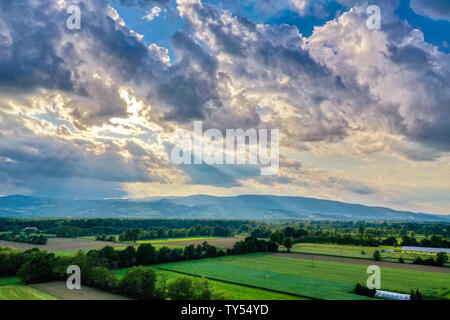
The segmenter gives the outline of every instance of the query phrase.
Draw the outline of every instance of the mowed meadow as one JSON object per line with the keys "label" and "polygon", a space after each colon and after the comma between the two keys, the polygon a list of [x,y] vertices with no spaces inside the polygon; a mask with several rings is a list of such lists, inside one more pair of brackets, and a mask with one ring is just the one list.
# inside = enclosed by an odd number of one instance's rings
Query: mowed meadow
{"label": "mowed meadow", "polygon": [[20,279],[16,277],[8,277],[4,278],[0,278],[0,300],[59,300],[53,296],[42,291],[27,285],[23,285]]}

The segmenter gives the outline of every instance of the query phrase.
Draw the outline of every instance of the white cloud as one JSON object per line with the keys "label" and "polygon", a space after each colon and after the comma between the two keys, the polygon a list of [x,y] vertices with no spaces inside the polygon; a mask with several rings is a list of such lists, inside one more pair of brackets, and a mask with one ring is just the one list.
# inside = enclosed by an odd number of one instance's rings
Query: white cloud
{"label": "white cloud", "polygon": [[157,17],[159,16],[162,10],[160,7],[156,6],[151,9],[150,13],[149,13],[143,17],[143,19],[148,21],[152,21]]}

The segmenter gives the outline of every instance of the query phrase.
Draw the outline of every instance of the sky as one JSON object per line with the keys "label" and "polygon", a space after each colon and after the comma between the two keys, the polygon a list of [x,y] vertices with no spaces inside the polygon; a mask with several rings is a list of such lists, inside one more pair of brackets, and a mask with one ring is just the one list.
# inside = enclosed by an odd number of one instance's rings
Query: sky
{"label": "sky", "polygon": [[[157,196],[268,194],[311,197],[429,213],[450,214],[450,0],[378,0],[374,1],[330,0],[41,0],[0,0],[0,195],[20,194],[56,198],[139,198]],[[180,130],[193,131],[195,121],[202,121],[204,130],[255,129],[279,130],[279,171],[272,175],[261,175],[258,166],[246,164],[175,164],[170,154],[178,140]],[[366,8],[376,4],[380,10],[380,29],[369,28],[367,21],[372,19]],[[75,5],[79,8],[80,28],[69,27],[73,14],[68,8]]]}

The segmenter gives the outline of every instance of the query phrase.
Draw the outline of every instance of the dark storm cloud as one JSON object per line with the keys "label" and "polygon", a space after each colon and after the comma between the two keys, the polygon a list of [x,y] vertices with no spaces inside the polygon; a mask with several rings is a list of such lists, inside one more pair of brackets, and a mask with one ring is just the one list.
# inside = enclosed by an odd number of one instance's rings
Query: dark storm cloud
{"label": "dark storm cloud", "polygon": [[[32,179],[37,176],[59,178],[67,178],[71,177],[88,178],[104,181],[117,182],[124,182],[137,181],[146,182],[155,180],[147,170],[148,163],[142,158],[134,158],[134,162],[131,166],[124,157],[118,153],[122,148],[111,142],[103,145],[104,151],[100,155],[88,151],[99,147],[92,143],[82,140],[68,141],[56,138],[34,136],[32,132],[26,135],[11,137],[12,130],[7,134],[2,135],[7,138],[0,143],[0,157],[8,158],[9,161],[0,161],[0,171],[7,174],[15,179],[21,180]],[[17,122],[6,116],[1,117],[3,127],[4,121],[13,121],[17,127],[21,125]]]}
{"label": "dark storm cloud", "polygon": [[[170,40],[181,60],[167,69],[148,49],[145,43],[139,40],[133,32],[120,24],[108,15],[109,1],[98,1],[86,0],[77,2],[81,10],[81,30],[68,30],[66,26],[67,14],[64,9],[58,9],[53,1],[45,0],[36,5],[31,5],[21,1],[13,2],[1,2],[2,13],[0,17],[0,23],[6,31],[0,33],[0,89],[8,90],[57,89],[71,93],[71,100],[68,104],[76,126],[82,130],[93,125],[100,125],[108,122],[113,117],[126,117],[126,106],[117,94],[118,86],[124,84],[144,88],[166,119],[182,122],[192,119],[199,119],[204,117],[208,109],[219,107],[220,103],[216,83],[216,67],[214,58],[208,56],[199,45],[183,33],[176,33]],[[103,80],[93,79],[86,71],[93,68],[100,69],[112,79],[112,85],[106,87]]]}
{"label": "dark storm cloud", "polygon": [[[448,89],[448,83],[450,83],[450,70],[435,68],[436,58],[433,59],[431,55],[422,48],[407,45],[405,46],[392,46],[389,48],[390,54],[389,58],[394,63],[399,66],[399,70],[414,70],[420,82],[428,96],[428,100],[415,101],[411,101],[409,107],[414,110],[419,114],[426,112],[423,116],[417,116],[414,120],[413,124],[408,127],[399,124],[397,127],[398,131],[413,140],[424,143],[429,146],[445,152],[450,151],[450,93]],[[403,155],[412,155],[409,158],[413,160],[432,159],[436,158],[436,153],[429,156],[421,155],[418,156],[414,153],[404,152]],[[442,56],[448,60],[448,56]]]}
{"label": "dark storm cloud", "polygon": [[[326,67],[313,60],[308,51],[303,48],[304,43],[300,36],[297,28],[285,24],[281,25],[258,25],[247,19],[239,17],[225,18],[213,6],[206,4],[191,4],[182,7],[184,17],[189,23],[189,27],[196,35],[201,34],[205,39],[213,56],[226,53],[233,61],[220,69],[220,74],[229,75],[234,81],[238,80],[244,83],[247,90],[279,95],[298,109],[299,116],[295,129],[287,128],[281,119],[276,125],[282,127],[285,135],[292,138],[298,142],[315,141],[339,141],[347,136],[348,122],[344,117],[338,114],[331,116],[321,109],[321,104],[328,101],[337,99],[348,100],[358,96],[360,88],[346,88],[338,76],[336,76]],[[284,85],[280,85],[279,78],[288,77],[289,81]],[[301,128],[301,132],[296,132]]]}
{"label": "dark storm cloud", "polygon": [[203,119],[207,114],[209,109],[220,108],[221,104],[217,86],[217,64],[216,59],[209,55],[192,39],[184,33],[180,32],[176,32],[171,38],[171,43],[175,51],[180,58],[179,62],[167,69],[165,76],[157,86],[156,94],[160,101],[166,104],[168,108],[164,112],[166,120],[174,120],[180,122],[184,122],[193,119]]}
{"label": "dark storm cloud", "polygon": [[405,67],[418,68],[429,68],[429,63],[428,54],[423,50],[419,48],[412,46],[406,46],[402,47],[392,46],[390,49],[390,55],[391,53],[390,59],[394,62],[398,64],[404,65]]}
{"label": "dark storm cloud", "polygon": [[71,78],[71,71],[64,67],[64,59],[55,52],[55,45],[61,38],[63,33],[61,26],[66,23],[61,11],[55,10],[53,1],[43,0],[38,2],[35,6],[31,6],[27,1],[0,1],[0,26],[2,35],[0,39],[0,90],[26,91],[36,88],[44,88],[57,89],[65,91],[73,91],[73,84]]}

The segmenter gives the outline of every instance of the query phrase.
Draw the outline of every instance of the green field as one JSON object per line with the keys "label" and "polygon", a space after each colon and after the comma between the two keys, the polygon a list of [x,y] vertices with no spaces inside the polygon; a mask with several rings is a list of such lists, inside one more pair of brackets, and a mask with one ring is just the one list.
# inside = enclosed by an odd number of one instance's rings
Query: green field
{"label": "green field", "polygon": [[0,300],[59,300],[52,296],[34,288],[21,284],[21,280],[17,277],[6,277],[4,278],[0,278]]}
{"label": "green field", "polygon": [[[399,258],[402,257],[406,263],[411,263],[415,258],[420,257],[426,259],[430,257],[435,257],[435,255],[431,254],[401,253],[401,247],[392,247],[388,246],[372,247],[359,246],[326,244],[304,243],[296,243],[291,249],[292,252],[316,254],[356,258],[369,259],[373,259],[373,254],[376,250],[380,251],[382,261],[394,262],[398,262]],[[395,250],[395,252],[382,252],[383,249]],[[450,262],[445,265],[450,265]]]}
{"label": "green field", "polygon": [[[215,279],[228,281],[296,294],[318,299],[360,299],[365,298],[351,293],[351,292],[357,282],[365,285],[367,277],[366,267],[361,265],[307,260],[272,256],[268,254],[253,254],[238,256],[228,256],[217,258],[178,262],[158,265],[156,268],[193,274],[209,277]],[[446,274],[388,268],[381,267],[381,287],[385,290],[407,293],[418,288],[426,298],[439,298],[448,293],[450,286],[450,276]]]}
{"label": "green field", "polygon": [[186,237],[184,238],[167,238],[155,239],[139,240],[136,242],[140,244],[143,243],[149,243],[154,244],[152,243],[170,242],[189,241],[203,240],[207,241],[208,240],[222,238],[220,237]]}
{"label": "green field", "polygon": [[50,295],[31,287],[23,285],[15,285],[11,286],[0,286],[0,300],[58,300],[58,299]]}
{"label": "green field", "polygon": [[76,238],[78,239],[82,239],[87,240],[96,241],[97,236],[80,236]]}

